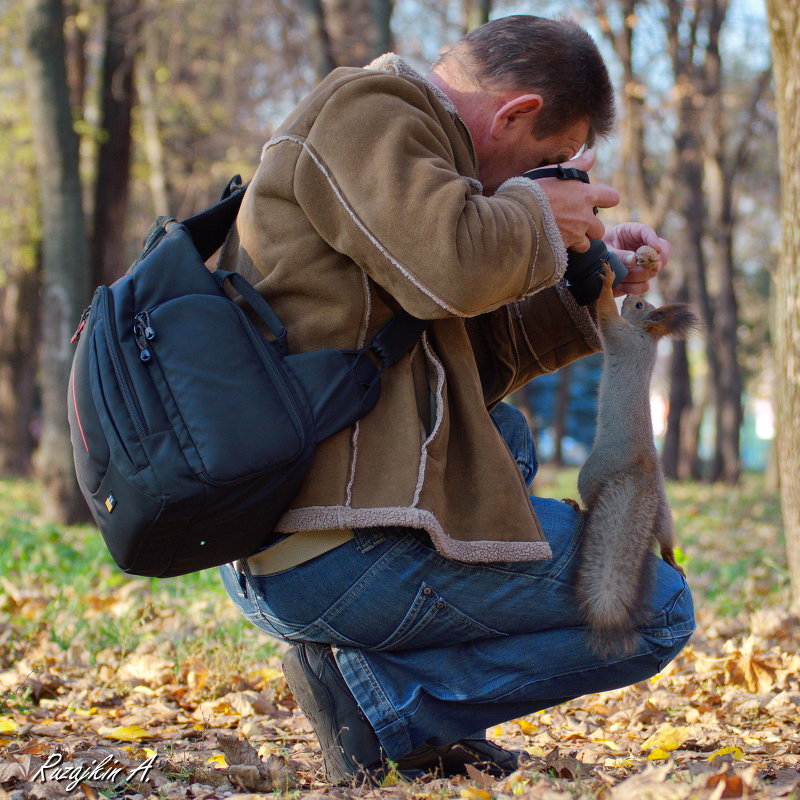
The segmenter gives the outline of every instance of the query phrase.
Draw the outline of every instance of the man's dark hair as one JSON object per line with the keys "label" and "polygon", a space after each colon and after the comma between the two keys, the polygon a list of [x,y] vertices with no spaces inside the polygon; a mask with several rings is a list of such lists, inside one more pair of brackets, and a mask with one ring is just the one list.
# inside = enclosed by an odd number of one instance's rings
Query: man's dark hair
{"label": "man's dark hair", "polygon": [[607,69],[595,43],[586,31],[571,20],[554,20],[528,15],[513,15],[491,21],[473,30],[457,42],[439,61],[457,58],[482,87],[491,90],[507,89],[537,92],[545,101],[537,124],[537,136],[542,138],[559,132],[579,120],[588,120],[590,127],[587,145],[610,132],[615,116],[614,95]]}

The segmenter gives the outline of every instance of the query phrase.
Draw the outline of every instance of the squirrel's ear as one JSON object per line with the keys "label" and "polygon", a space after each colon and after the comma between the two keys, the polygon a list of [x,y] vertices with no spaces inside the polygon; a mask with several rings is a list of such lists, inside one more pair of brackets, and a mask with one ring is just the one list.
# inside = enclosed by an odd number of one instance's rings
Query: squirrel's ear
{"label": "squirrel's ear", "polygon": [[643,323],[643,327],[646,332],[655,337],[671,336],[677,338],[684,338],[700,327],[700,320],[688,304],[678,303],[656,308],[645,316]]}

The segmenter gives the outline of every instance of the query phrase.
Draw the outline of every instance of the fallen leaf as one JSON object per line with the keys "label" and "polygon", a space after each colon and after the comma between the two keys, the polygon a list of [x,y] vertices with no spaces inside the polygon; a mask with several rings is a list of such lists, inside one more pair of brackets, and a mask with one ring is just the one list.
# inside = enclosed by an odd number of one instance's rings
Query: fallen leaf
{"label": "fallen leaf", "polygon": [[145,738],[149,738],[153,735],[142,727],[138,725],[130,725],[128,726],[118,726],[113,728],[101,727],[97,730],[98,734],[106,738],[122,741],[127,741],[138,742]]}
{"label": "fallen leaf", "polygon": [[494,787],[496,784],[496,779],[484,772],[483,772],[471,764],[466,764],[466,773],[469,779],[474,782],[477,786],[489,789]]}
{"label": "fallen leaf", "polygon": [[249,791],[261,792],[284,791],[295,786],[297,782],[289,769],[286,760],[279,756],[272,755],[267,759],[266,763],[262,762],[258,765],[240,764],[231,765],[228,769],[228,775],[233,784]]}
{"label": "fallen leaf", "polygon": [[658,749],[669,752],[677,749],[689,738],[690,732],[688,727],[676,727],[666,722],[651,736],[642,744],[642,750],[649,750]]}
{"label": "fallen leaf", "polygon": [[270,668],[264,668],[260,669],[254,670],[249,675],[262,683],[270,683],[281,682],[283,679],[283,674],[281,670]]}
{"label": "fallen leaf", "polygon": [[229,766],[223,753],[213,755],[207,759],[206,763],[214,765],[215,768],[219,769],[223,769]]}
{"label": "fallen leaf", "polygon": [[706,782],[706,788],[713,789],[718,789],[720,785],[724,788],[721,793],[715,793],[715,798],[738,798],[743,797],[746,790],[743,780],[739,775],[723,772],[709,777]]}
{"label": "fallen leaf", "polygon": [[714,751],[711,755],[706,758],[706,761],[712,761],[719,756],[730,755],[736,760],[741,760],[745,758],[743,751],[738,746],[727,746]]}
{"label": "fallen leaf", "polygon": [[163,686],[175,678],[175,674],[173,662],[150,654],[144,654],[134,653],[126,659],[119,668],[118,678],[123,681],[132,680],[151,686]]}
{"label": "fallen leaf", "polygon": [[551,752],[546,755],[544,764],[545,768],[548,772],[552,772],[555,777],[568,780],[575,780],[580,777],[583,772],[583,766],[573,755],[560,755],[558,748],[554,748]]}
{"label": "fallen leaf", "polygon": [[0,733],[7,733],[16,731],[18,727],[15,721],[11,717],[5,716],[0,716]]}
{"label": "fallen leaf", "polygon": [[493,794],[489,791],[470,786],[461,788],[460,797],[464,800],[492,800]]}
{"label": "fallen leaf", "polygon": [[14,761],[7,761],[3,762],[0,762],[0,783],[5,783],[14,780],[22,780],[25,776],[25,771],[21,765]]}
{"label": "fallen leaf", "polygon": [[517,725],[523,734],[530,735],[537,732],[539,726],[527,719],[524,718],[512,719],[511,722]]}
{"label": "fallen leaf", "polygon": [[676,786],[666,782],[672,771],[672,765],[657,766],[651,765],[642,772],[625,779],[610,790],[608,797],[612,800],[670,800],[680,797],[683,793],[678,791]]}

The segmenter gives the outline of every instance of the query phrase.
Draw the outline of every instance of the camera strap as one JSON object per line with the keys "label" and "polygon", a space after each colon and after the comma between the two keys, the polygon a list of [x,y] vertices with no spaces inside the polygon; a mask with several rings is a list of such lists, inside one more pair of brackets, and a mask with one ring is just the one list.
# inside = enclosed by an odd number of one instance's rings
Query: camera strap
{"label": "camera strap", "polygon": [[523,173],[523,176],[531,179],[539,179],[553,177],[563,180],[572,180],[576,179],[586,183],[590,183],[590,179],[587,172],[573,167],[565,167],[561,165],[551,167],[546,167],[534,169]]}

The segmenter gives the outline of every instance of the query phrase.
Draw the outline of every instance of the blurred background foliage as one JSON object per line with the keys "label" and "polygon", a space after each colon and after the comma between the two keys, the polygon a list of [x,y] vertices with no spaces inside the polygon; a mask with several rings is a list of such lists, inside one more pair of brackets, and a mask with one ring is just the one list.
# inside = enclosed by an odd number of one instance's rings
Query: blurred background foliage
{"label": "blurred background foliage", "polygon": [[[687,343],[665,344],[654,384],[654,418],[668,477],[739,485],[744,470],[767,471],[767,486],[776,491],[778,480],[771,453],[776,375],[770,332],[770,291],[778,255],[780,198],[776,109],[766,8],[757,0],[576,0],[572,4],[502,0],[243,0],[221,4],[161,0],[0,0],[0,172],[5,178],[0,204],[0,461],[1,475],[40,477],[44,516],[58,522],[79,522],[87,513],[71,478],[71,453],[61,404],[71,352],[63,345],[96,284],[114,281],[137,255],[145,229],[157,214],[185,217],[215,200],[231,174],[253,175],[261,148],[279,122],[314,84],[337,65],[364,65],[386,50],[396,50],[423,72],[444,46],[486,19],[516,13],[572,16],[592,33],[604,53],[617,88],[619,116],[615,136],[600,145],[594,177],[620,188],[623,204],[603,216],[607,224],[629,219],[650,223],[673,243],[673,256],[650,300],[687,300],[697,306],[705,325],[702,335]],[[555,463],[580,463],[592,441],[598,357],[534,382],[511,398],[534,422],[541,455]],[[72,125],[60,138],[43,141],[44,129],[57,128],[56,102],[62,94]],[[77,146],[76,181],[68,181],[71,142]],[[52,208],[55,194],[66,198],[60,210]],[[73,239],[59,239],[70,226]]]}

